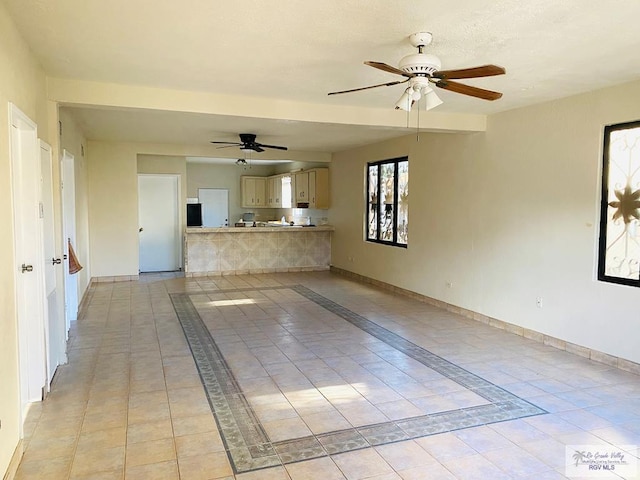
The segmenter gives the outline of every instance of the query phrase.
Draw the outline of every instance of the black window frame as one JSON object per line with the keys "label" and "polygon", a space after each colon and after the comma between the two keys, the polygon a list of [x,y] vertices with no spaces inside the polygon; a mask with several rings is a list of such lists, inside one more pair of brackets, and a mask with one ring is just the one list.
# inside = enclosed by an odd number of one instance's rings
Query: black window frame
{"label": "black window frame", "polygon": [[640,279],[631,279],[611,276],[606,274],[606,259],[607,245],[606,243],[607,225],[609,221],[609,177],[610,161],[609,157],[611,133],[615,131],[640,128],[640,120],[636,121],[614,124],[605,126],[604,131],[602,165],[600,211],[599,239],[598,256],[598,280],[604,282],[625,285],[629,286],[640,287]]}
{"label": "black window frame", "polygon": [[[367,162],[366,166],[365,215],[365,240],[368,242],[381,244],[403,248],[408,248],[408,238],[406,243],[398,243],[398,230],[397,219],[399,202],[398,201],[398,164],[409,160],[408,156],[399,157],[371,162]],[[380,217],[379,213],[383,207],[383,200],[380,195],[381,189],[382,177],[381,172],[382,166],[388,164],[394,164],[394,186],[393,209],[395,215],[393,225],[393,241],[380,239],[381,230]],[[370,180],[369,169],[373,166],[377,166],[378,170],[377,181],[378,181],[377,190],[378,191],[376,208],[378,225],[376,231],[376,238],[369,238],[369,230],[368,226],[369,212],[371,201],[369,197],[370,185]]]}

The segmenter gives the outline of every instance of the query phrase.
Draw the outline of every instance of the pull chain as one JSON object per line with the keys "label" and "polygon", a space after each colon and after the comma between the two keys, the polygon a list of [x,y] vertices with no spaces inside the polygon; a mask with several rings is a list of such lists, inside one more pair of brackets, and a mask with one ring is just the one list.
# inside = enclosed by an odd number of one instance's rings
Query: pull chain
{"label": "pull chain", "polygon": [[419,142],[419,131],[420,113],[420,109],[421,105],[422,97],[418,100],[417,105],[417,115],[416,134],[416,141]]}

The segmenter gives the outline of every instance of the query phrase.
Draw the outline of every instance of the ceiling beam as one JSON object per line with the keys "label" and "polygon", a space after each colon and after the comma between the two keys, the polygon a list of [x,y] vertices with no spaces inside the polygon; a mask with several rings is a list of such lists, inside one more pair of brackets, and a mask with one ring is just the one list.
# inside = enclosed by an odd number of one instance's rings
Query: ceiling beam
{"label": "ceiling beam", "polygon": [[[305,103],[277,99],[176,90],[143,86],[126,85],[47,77],[47,98],[64,106],[85,106],[122,109],[142,109],[209,114],[294,121],[367,126],[374,127],[406,127],[407,120],[406,113],[397,111],[391,108],[387,109]],[[420,129],[437,132],[482,132],[486,130],[486,115],[439,112],[429,112],[420,115]]]}

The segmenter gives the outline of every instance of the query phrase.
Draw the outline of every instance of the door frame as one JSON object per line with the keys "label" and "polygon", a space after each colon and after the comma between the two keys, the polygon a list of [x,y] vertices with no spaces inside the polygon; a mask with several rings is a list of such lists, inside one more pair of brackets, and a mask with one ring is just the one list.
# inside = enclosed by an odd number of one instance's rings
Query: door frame
{"label": "door frame", "polygon": [[68,340],[68,334],[72,322],[77,320],[79,304],[78,285],[77,276],[69,273],[69,262],[68,239],[71,239],[72,245],[76,244],[75,176],[75,158],[73,154],[64,149],[60,161],[60,168],[63,236],[62,241],[64,273],[64,286],[65,340]]}
{"label": "door frame", "polygon": [[[171,178],[175,181],[176,189],[175,206],[176,204],[176,223],[175,227],[176,243],[175,254],[177,271],[182,271],[184,267],[182,236],[183,214],[181,206],[182,202],[182,195],[181,174],[137,173],[137,179],[138,209],[138,218],[139,228],[143,228],[140,224],[140,178]],[[140,244],[140,235],[138,235],[138,272],[141,273],[140,262]]]}
{"label": "door frame", "polygon": [[[9,102],[9,112],[11,184],[13,207],[13,250],[16,316],[17,322],[19,378],[20,386],[20,409],[22,421],[26,418],[31,402],[42,400],[47,382],[47,360],[45,328],[47,315],[45,307],[44,282],[44,260],[42,230],[42,217],[37,210],[39,206],[42,213],[40,182],[40,150],[37,133],[37,125],[15,105]],[[24,255],[22,249],[23,241],[23,219],[29,216],[28,212],[23,212],[22,208],[30,203],[23,200],[26,193],[21,187],[21,178],[27,178],[35,187],[34,191],[36,196],[32,212],[36,234],[34,251],[28,253],[29,259],[19,257]],[[28,292],[22,278],[23,272],[21,262],[30,261],[33,267],[34,281]],[[20,136],[18,145],[14,140],[15,137],[13,127]],[[20,423],[20,436],[23,436],[23,421]],[[22,300],[29,292],[29,302]]]}

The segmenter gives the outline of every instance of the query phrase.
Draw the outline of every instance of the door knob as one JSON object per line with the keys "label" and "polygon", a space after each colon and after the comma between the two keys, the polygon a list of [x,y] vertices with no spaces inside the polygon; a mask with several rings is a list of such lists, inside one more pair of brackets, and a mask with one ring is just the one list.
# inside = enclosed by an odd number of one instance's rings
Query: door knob
{"label": "door knob", "polygon": [[28,272],[32,272],[33,270],[33,266],[31,265],[27,265],[23,263],[21,267],[22,274],[23,273]]}
{"label": "door knob", "polygon": [[52,258],[52,263],[53,265],[60,264],[61,264],[62,260],[59,258],[55,259],[57,258]]}
{"label": "door knob", "polygon": [[139,229],[139,232],[142,232],[143,230],[143,229],[141,226]]}

